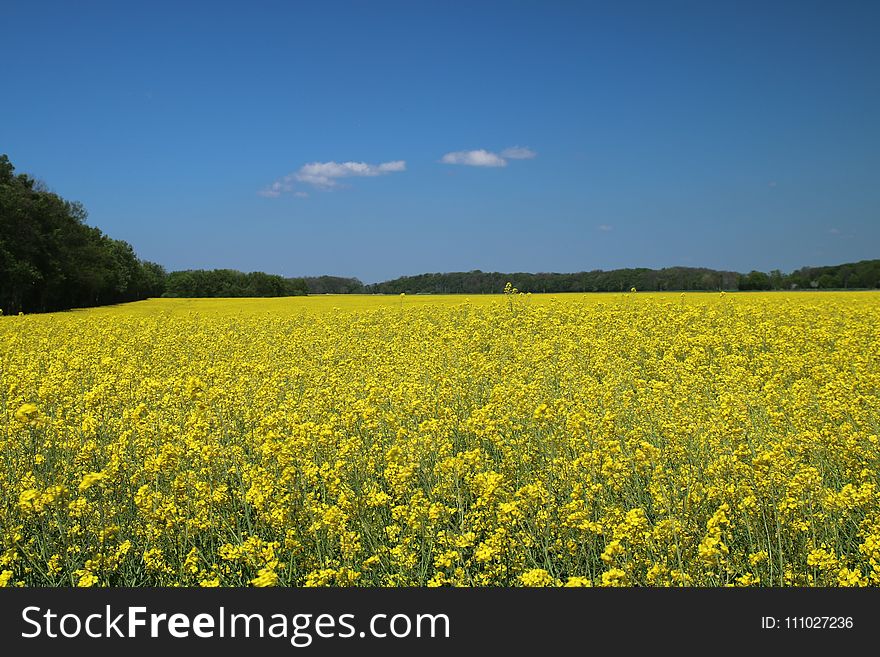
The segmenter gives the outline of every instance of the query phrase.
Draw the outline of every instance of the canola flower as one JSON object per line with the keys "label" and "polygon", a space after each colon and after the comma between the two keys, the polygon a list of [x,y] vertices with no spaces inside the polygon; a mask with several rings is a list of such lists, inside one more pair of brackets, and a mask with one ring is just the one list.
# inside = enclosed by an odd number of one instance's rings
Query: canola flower
{"label": "canola flower", "polygon": [[880,572],[880,293],[831,293],[524,295],[508,284],[504,295],[471,298],[418,296],[215,300],[157,300],[85,311],[0,318],[0,586],[877,586]]}

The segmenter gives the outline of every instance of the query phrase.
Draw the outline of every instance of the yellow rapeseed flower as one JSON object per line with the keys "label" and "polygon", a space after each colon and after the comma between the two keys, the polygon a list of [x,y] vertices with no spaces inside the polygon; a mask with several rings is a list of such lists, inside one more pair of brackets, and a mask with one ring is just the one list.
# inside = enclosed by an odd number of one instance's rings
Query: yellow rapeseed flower
{"label": "yellow rapeseed flower", "polygon": [[0,487],[0,519],[7,540],[0,550],[0,583],[13,585],[244,586],[871,586],[880,586],[880,484],[877,480],[878,447],[880,292],[714,293],[522,294],[509,282],[501,294],[464,297],[431,295],[355,295],[268,299],[159,299],[107,308],[0,319],[0,447],[11,486]]}
{"label": "yellow rapeseed flower", "polygon": [[92,472],[86,474],[82,479],[78,487],[78,491],[82,492],[103,481],[107,476],[101,472]]}

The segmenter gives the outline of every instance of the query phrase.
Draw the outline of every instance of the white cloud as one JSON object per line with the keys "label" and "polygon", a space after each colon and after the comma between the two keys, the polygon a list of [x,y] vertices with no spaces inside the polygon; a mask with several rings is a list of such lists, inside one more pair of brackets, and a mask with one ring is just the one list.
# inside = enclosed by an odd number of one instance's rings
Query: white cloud
{"label": "white cloud", "polygon": [[537,152],[525,147],[515,146],[503,150],[500,155],[507,159],[531,159],[537,156]]}
{"label": "white cloud", "polygon": [[613,226],[606,224],[601,224],[597,226],[597,229],[603,232],[609,232],[613,230]]}
{"label": "white cloud", "polygon": [[[257,193],[262,196],[273,198],[280,196],[284,192],[293,192],[295,183],[304,183],[320,189],[330,189],[338,186],[338,179],[352,177],[373,177],[406,170],[406,163],[402,159],[378,164],[373,164],[349,161],[340,163],[333,161],[307,163],[295,172],[288,174]],[[302,191],[296,191],[294,195],[304,199],[308,194]]]}
{"label": "white cloud", "polygon": [[378,165],[378,170],[380,173],[397,172],[401,172],[406,170],[406,163],[402,159],[397,161],[392,161],[384,163]]}
{"label": "white cloud", "polygon": [[314,162],[303,165],[294,175],[297,181],[309,184],[321,188],[328,188],[336,186],[338,179],[349,177],[372,177],[406,170],[405,161],[392,161],[375,165],[362,162],[356,162],[350,161],[341,163],[331,162]]}
{"label": "white cloud", "polygon": [[508,164],[507,160],[514,160],[531,159],[537,156],[536,152],[528,148],[513,146],[505,149],[499,154],[483,149],[451,152],[442,156],[440,163],[484,167],[504,167]]}
{"label": "white cloud", "polygon": [[477,150],[449,152],[440,159],[441,163],[472,166],[489,167],[503,167],[507,165],[506,160],[496,154],[482,149]]}
{"label": "white cloud", "polygon": [[837,228],[832,228],[828,230],[828,233],[833,235],[837,235],[841,234],[841,231]]}

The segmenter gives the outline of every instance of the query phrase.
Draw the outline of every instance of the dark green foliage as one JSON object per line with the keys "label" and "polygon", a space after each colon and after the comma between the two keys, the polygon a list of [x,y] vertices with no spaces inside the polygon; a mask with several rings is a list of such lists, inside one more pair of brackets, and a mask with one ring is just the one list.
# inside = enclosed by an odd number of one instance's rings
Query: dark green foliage
{"label": "dark green foliage", "polygon": [[345,278],[327,275],[315,277],[307,277],[303,279],[306,283],[309,294],[345,294],[360,293],[364,292],[364,285],[358,278]]}
{"label": "dark green foliage", "polygon": [[753,270],[748,275],[738,275],[738,290],[768,290],[772,289],[771,277],[765,273]]}
{"label": "dark green foliage", "polygon": [[64,200],[24,174],[15,175],[13,166],[6,155],[0,155],[0,309],[9,314],[20,312],[43,312],[129,301],[160,295],[164,289],[164,271],[159,265],[139,260],[128,243],[105,236],[99,229],[86,225],[86,211],[80,204]]}
{"label": "dark green foliage", "polygon": [[217,269],[213,270],[188,270],[171,272],[166,279],[165,297],[273,297],[305,295],[308,287],[303,279],[286,279],[280,276],[257,272],[246,273],[228,269]]}
{"label": "dark green foliage", "polygon": [[474,271],[468,272],[432,273],[405,277],[365,286],[363,291],[370,293],[393,294],[469,294],[500,293],[508,281],[521,292],[550,293],[575,292],[624,292],[634,287],[640,291],[675,291],[750,290],[836,288],[851,289],[880,287],[880,259],[827,267],[803,268],[787,276],[778,270],[767,273],[755,271],[746,274],[702,268],[674,267],[656,270],[642,268],[572,273],[506,273]]}
{"label": "dark green foliage", "polygon": [[641,268],[571,273],[506,273],[474,271],[466,272],[423,274],[366,286],[366,292],[394,294],[404,293],[415,294],[423,293],[436,294],[462,293],[475,294],[500,292],[508,281],[521,292],[623,292],[634,288],[646,291],[679,290],[704,290],[735,289],[738,275],[734,272],[718,271],[700,268],[673,267],[659,270]]}
{"label": "dark green foliage", "polygon": [[850,289],[869,288],[880,288],[880,260],[866,260],[858,262],[833,266],[813,267],[804,267],[790,274],[787,278],[790,287],[795,289],[828,288]]}

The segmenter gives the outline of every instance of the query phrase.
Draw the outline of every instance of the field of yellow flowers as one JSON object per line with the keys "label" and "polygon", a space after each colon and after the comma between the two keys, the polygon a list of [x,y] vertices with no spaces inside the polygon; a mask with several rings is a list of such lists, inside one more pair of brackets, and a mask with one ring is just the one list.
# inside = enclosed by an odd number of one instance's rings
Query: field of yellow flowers
{"label": "field of yellow flowers", "polygon": [[723,586],[880,585],[880,294],[871,292],[529,295],[511,293],[484,297],[317,297],[259,300],[153,300],[116,307],[45,315],[0,317],[0,585],[17,586],[350,586]]}

